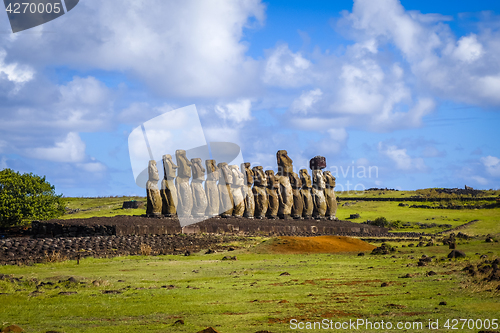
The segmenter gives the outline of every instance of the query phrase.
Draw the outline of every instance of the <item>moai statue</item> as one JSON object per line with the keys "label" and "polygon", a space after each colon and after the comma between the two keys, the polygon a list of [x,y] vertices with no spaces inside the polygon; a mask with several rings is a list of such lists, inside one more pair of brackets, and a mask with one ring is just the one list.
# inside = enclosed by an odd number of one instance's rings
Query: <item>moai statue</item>
{"label": "moai statue", "polygon": [[164,178],[161,183],[161,189],[160,193],[162,198],[162,214],[168,217],[176,216],[176,208],[178,203],[177,194],[177,190],[174,181],[176,177],[176,170],[178,167],[173,163],[171,155],[167,154],[162,157],[163,162],[164,174]]}
{"label": "moai statue", "polygon": [[191,162],[187,159],[185,150],[176,150],[176,160],[178,167],[177,171],[176,186],[178,194],[178,202],[177,213],[179,217],[190,217],[192,212],[193,204],[193,198],[189,180],[191,176]]}
{"label": "moai statue", "polygon": [[289,177],[293,171],[293,162],[287,154],[287,150],[279,150],[276,155],[277,157],[278,171],[276,175],[276,178],[279,184],[278,188],[279,206],[278,214],[280,218],[287,219],[291,219],[291,214],[293,203],[293,192]]}
{"label": "moai statue", "polygon": [[326,166],[326,158],[319,156],[317,156],[310,160],[310,168],[312,169],[313,177],[312,195],[314,206],[313,216],[317,219],[322,219],[325,217],[327,206],[324,190],[325,190],[325,179],[321,170]]}
{"label": "moai statue", "polygon": [[217,186],[217,181],[219,177],[219,171],[217,168],[215,160],[207,160],[205,161],[207,172],[207,177],[205,183],[205,190],[207,199],[207,203],[206,216],[217,216],[219,213],[219,192]]}
{"label": "moai statue", "polygon": [[147,194],[147,207],[146,212],[147,216],[160,216],[162,212],[162,201],[158,187],[159,176],[155,160],[150,160],[148,166],[148,173],[149,177],[146,184]]}
{"label": "moai statue", "polygon": [[219,192],[219,210],[224,212],[220,215],[223,217],[228,217],[232,216],[233,210],[233,198],[231,190],[231,183],[233,182],[232,177],[232,173],[227,163],[223,162],[218,164],[219,174],[218,190]]}
{"label": "moai statue", "polygon": [[266,188],[268,185],[267,179],[262,166],[257,166],[252,168],[254,175],[254,185],[252,191],[254,196],[255,204],[255,210],[254,214],[255,218],[260,219],[264,218],[268,209],[269,203]]}
{"label": "moai statue", "polygon": [[192,174],[191,187],[193,198],[193,204],[192,215],[195,217],[200,217],[204,216],[207,208],[208,203],[206,194],[202,184],[205,180],[205,170],[202,165],[202,159],[198,158],[191,159],[192,167]]}
{"label": "moai statue", "polygon": [[244,186],[245,188],[244,181],[244,175],[240,171],[238,165],[229,165],[232,173],[232,177],[231,190],[233,197],[233,202],[234,206],[233,212],[233,216],[238,217],[243,217],[245,209],[245,205],[243,191]]}
{"label": "moai statue", "polygon": [[255,202],[254,195],[252,190],[252,186],[254,182],[254,173],[252,169],[250,169],[250,163],[241,163],[241,169],[244,174],[245,178],[244,179],[245,181],[243,189],[243,192],[245,204],[245,208],[244,217],[252,219],[254,218],[255,206]]}
{"label": "moai statue", "polygon": [[267,180],[267,186],[266,191],[268,198],[268,202],[269,204],[266,216],[270,219],[276,219],[278,213],[279,207],[279,203],[278,192],[279,182],[275,175],[274,170],[266,170],[265,172]]}
{"label": "moai statue", "polygon": [[336,183],[336,178],[332,175],[330,171],[326,171],[322,174],[324,175],[326,181],[325,194],[327,204],[326,217],[331,220],[336,220],[337,203],[335,194],[334,190]]}
{"label": "moai statue", "polygon": [[314,210],[314,206],[311,191],[312,186],[311,179],[307,170],[308,169],[300,169],[299,173],[302,184],[301,194],[302,196],[304,206],[302,216],[307,219],[311,218]]}
{"label": "moai statue", "polygon": [[304,208],[304,201],[301,193],[302,183],[301,179],[299,177],[296,173],[292,172],[290,175],[290,181],[292,189],[293,195],[293,204],[292,208],[291,213],[292,218],[297,219],[302,219],[303,212]]}

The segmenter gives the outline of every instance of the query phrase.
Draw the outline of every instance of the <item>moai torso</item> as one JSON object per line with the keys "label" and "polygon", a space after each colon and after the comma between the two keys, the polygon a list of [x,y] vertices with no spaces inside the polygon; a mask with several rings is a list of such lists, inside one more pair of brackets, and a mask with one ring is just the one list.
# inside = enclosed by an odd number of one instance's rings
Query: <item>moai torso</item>
{"label": "moai torso", "polygon": [[267,193],[266,191],[267,187],[267,180],[266,175],[263,170],[262,166],[259,166],[252,168],[254,175],[254,185],[252,191],[254,195],[255,204],[255,208],[254,217],[261,219],[265,217],[268,209],[269,203]]}
{"label": "moai torso", "polygon": [[292,217],[295,219],[302,218],[302,216],[304,208],[304,203],[301,192],[302,187],[302,183],[300,178],[299,177],[296,173],[292,172],[290,175],[290,183],[292,188],[293,198],[293,204],[291,212]]}
{"label": "moai torso", "polygon": [[208,205],[206,193],[203,187],[203,183],[205,180],[205,170],[202,165],[202,160],[199,158],[192,158],[191,161],[192,167],[191,165],[192,175],[191,187],[193,198],[193,204],[192,215],[196,217],[204,216]]}
{"label": "moai torso", "polygon": [[326,182],[325,183],[325,196],[327,204],[326,217],[327,217],[332,220],[336,219],[337,203],[335,194],[334,190],[336,183],[336,178],[332,175],[330,171],[325,171],[323,174],[325,178]]}
{"label": "moai torso", "polygon": [[305,218],[311,218],[314,210],[314,206],[311,192],[312,186],[311,179],[307,170],[308,169],[300,169],[299,174],[302,184],[302,188],[300,191],[302,196],[304,207],[302,215]]}
{"label": "moai torso", "polygon": [[160,193],[158,186],[159,176],[156,164],[156,161],[150,159],[148,167],[148,180],[146,184],[147,194],[147,204],[146,215],[157,216],[161,215],[162,211],[162,201]]}
{"label": "moai torso", "polygon": [[207,199],[207,203],[206,216],[215,216],[219,214],[219,192],[217,186],[217,181],[219,177],[219,172],[217,168],[215,160],[206,160],[205,163],[206,164],[207,176],[205,183],[205,191]]}
{"label": "moai torso", "polygon": [[163,156],[164,179],[162,181],[161,191],[162,203],[162,213],[166,216],[172,216],[176,214],[176,208],[178,203],[177,196],[177,190],[175,186],[175,182],[177,165],[174,164],[172,160],[172,156],[167,154]]}
{"label": "moai torso", "polygon": [[232,216],[233,210],[233,199],[231,189],[231,183],[233,182],[232,177],[232,173],[227,163],[223,162],[218,164],[219,174],[218,191],[219,189],[219,203],[220,205],[219,210],[222,212],[221,217],[227,217]]}
{"label": "moai torso", "polygon": [[178,202],[177,213],[179,217],[190,217],[191,215],[193,204],[193,200],[192,191],[190,185],[189,180],[191,176],[191,162],[187,159],[185,150],[176,150],[176,160],[178,167],[177,171],[176,186],[178,194]]}
{"label": "moai torso", "polygon": [[279,150],[276,155],[277,156],[278,172],[276,176],[279,186],[277,187],[278,191],[279,206],[278,215],[282,218],[290,218],[293,204],[293,193],[289,178],[291,173],[293,173],[293,162],[290,157],[288,157],[286,150]]}
{"label": "moai torso", "polygon": [[273,170],[266,170],[265,172],[267,180],[267,186],[266,190],[268,198],[268,202],[269,204],[266,216],[269,218],[276,218],[278,213],[279,205],[278,191],[279,183],[277,178],[276,180],[275,174]]}
{"label": "moai torso", "polygon": [[233,202],[234,206],[233,212],[233,216],[239,217],[243,216],[245,210],[245,206],[243,193],[244,181],[244,176],[236,165],[231,165],[230,167],[232,174],[232,179],[231,190],[233,197]]}
{"label": "moai torso", "polygon": [[245,177],[245,185],[243,188],[243,192],[245,204],[245,209],[244,216],[248,218],[253,218],[255,211],[255,202],[254,195],[252,190],[252,186],[254,182],[254,173],[252,169],[250,169],[250,163],[242,163],[241,167]]}
{"label": "moai torso", "polygon": [[314,206],[313,216],[316,218],[321,218],[325,217],[327,206],[326,200],[324,192],[325,186],[325,180],[322,171],[319,169],[313,169],[313,178],[312,195]]}

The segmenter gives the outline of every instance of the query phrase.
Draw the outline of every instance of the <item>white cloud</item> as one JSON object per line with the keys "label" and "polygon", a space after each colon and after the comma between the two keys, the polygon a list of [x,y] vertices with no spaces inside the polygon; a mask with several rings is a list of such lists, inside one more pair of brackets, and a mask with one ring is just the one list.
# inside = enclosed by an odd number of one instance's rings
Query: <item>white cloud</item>
{"label": "white cloud", "polygon": [[128,107],[124,109],[118,114],[117,118],[120,123],[126,123],[134,125],[138,125],[155,117],[166,112],[172,111],[177,108],[168,104],[163,104],[162,106],[158,107],[153,106],[146,102],[132,102]]}
{"label": "white cloud", "polygon": [[[54,64],[124,72],[140,79],[155,91],[167,96],[224,97],[234,97],[251,88],[257,80],[259,63],[245,55],[249,45],[241,41],[245,30],[259,27],[265,21],[265,5],[258,0],[230,1],[211,0],[203,1],[190,0],[176,1],[150,0],[146,2],[133,0],[89,0],[80,2],[77,15],[65,16],[50,23],[50,29],[59,32],[55,34],[43,34],[42,40],[38,34],[24,34],[23,38],[11,39],[4,38],[13,57],[29,60],[40,65]],[[49,29],[43,25],[37,30]]]}
{"label": "white cloud", "polygon": [[320,88],[315,89],[310,91],[304,92],[300,95],[300,97],[294,100],[291,106],[291,112],[296,113],[307,114],[310,109],[320,100],[323,93]]}
{"label": "white cloud", "polygon": [[472,179],[481,185],[487,185],[489,183],[488,180],[483,177],[479,176],[471,176],[470,178]]}
{"label": "white cloud", "polygon": [[229,103],[222,105],[219,104],[215,106],[215,111],[217,115],[223,119],[227,119],[237,122],[235,123],[240,123],[251,119],[251,101],[248,99],[242,99],[233,103]]}
{"label": "white cloud", "polygon": [[457,43],[457,46],[453,52],[453,56],[454,56],[459,60],[469,63],[473,62],[477,60],[482,56],[484,52],[482,44],[477,41],[477,37],[475,34],[471,34],[468,36],[464,36],[459,39]]}
{"label": "white cloud", "polygon": [[85,150],[86,146],[79,136],[78,133],[70,132],[63,141],[57,142],[53,147],[43,148],[39,148],[29,149],[28,152],[29,155],[34,158],[57,162],[82,162],[85,158]]}
{"label": "white cloud", "polygon": [[[419,85],[413,85],[413,94],[423,94],[450,99],[456,102],[464,102],[477,105],[496,106],[500,105],[500,54],[500,36],[487,28],[480,30],[478,34],[470,34],[457,39],[453,35],[450,28],[442,22],[452,18],[434,14],[423,14],[413,11],[406,11],[398,0],[373,1],[369,0],[356,0],[351,13],[345,12],[339,26],[346,27],[350,37],[354,38],[355,44],[351,46],[351,50],[358,50],[352,59],[362,59],[373,58],[372,54],[379,52],[385,46],[395,46],[396,50],[395,55],[401,54],[411,70],[407,75],[405,84],[415,81]],[[376,61],[380,64],[387,63],[379,57]]]}
{"label": "white cloud", "polygon": [[485,168],[488,174],[493,177],[500,177],[500,159],[494,156],[488,155],[490,156],[482,157],[480,160]]}
{"label": "white cloud", "polygon": [[287,44],[280,44],[271,53],[266,60],[263,78],[264,83],[272,86],[287,87],[299,87],[308,84],[311,78],[311,69],[312,65],[310,61],[303,57],[300,52],[294,53],[289,49]]}
{"label": "white cloud", "polygon": [[407,171],[412,171],[421,172],[426,170],[427,168],[422,158],[414,158],[410,157],[407,153],[407,149],[399,148],[394,145],[386,145],[379,141],[378,148],[379,152],[389,158],[395,165],[396,169]]}
{"label": "white cloud", "polygon": [[319,149],[324,155],[325,153],[332,154],[338,154],[344,148],[348,138],[348,132],[343,128],[331,128],[326,131],[327,135],[319,144]]}
{"label": "white cloud", "polygon": [[343,128],[330,128],[332,129],[328,129],[327,132],[329,134],[330,138],[331,139],[337,142],[344,142],[347,140],[348,136],[348,135],[347,131]]}
{"label": "white cloud", "polygon": [[8,63],[10,64],[5,63],[5,59],[7,54],[5,50],[0,49],[0,79],[1,79],[2,74],[6,75],[7,79],[19,85],[28,82],[32,80],[34,76],[34,70],[30,66],[22,65],[18,63]]}
{"label": "white cloud", "polygon": [[77,166],[78,167],[83,170],[87,172],[97,174],[102,173],[107,170],[106,166],[99,162],[90,162],[88,163],[78,163]]}

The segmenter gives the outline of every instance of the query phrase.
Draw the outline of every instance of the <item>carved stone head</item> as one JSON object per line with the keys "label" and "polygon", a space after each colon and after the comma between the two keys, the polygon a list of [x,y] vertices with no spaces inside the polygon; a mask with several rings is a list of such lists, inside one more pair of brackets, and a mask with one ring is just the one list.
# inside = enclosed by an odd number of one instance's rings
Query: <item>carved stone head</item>
{"label": "carved stone head", "polygon": [[236,186],[243,186],[245,181],[244,180],[244,174],[241,172],[240,171],[238,166],[236,165],[232,165],[228,166],[230,167],[232,174],[233,181],[232,184]]}
{"label": "carved stone head", "polygon": [[176,171],[177,167],[172,160],[172,156],[168,154],[164,155],[163,154],[162,161],[163,159],[164,177],[166,179],[174,179],[176,176]]}
{"label": "carved stone head", "polygon": [[277,157],[278,170],[277,174],[281,176],[286,176],[293,172],[293,162],[291,158],[287,155],[287,151],[285,150],[279,150],[276,155]]}
{"label": "carved stone head", "polygon": [[300,179],[301,179],[303,188],[311,188],[312,186],[311,179],[310,177],[307,169],[302,169],[299,171]]}
{"label": "carved stone head", "polygon": [[329,188],[334,188],[336,185],[336,178],[332,175],[330,171],[326,171],[323,173],[326,181],[326,187]]}
{"label": "carved stone head", "polygon": [[319,169],[314,169],[313,172],[313,183],[315,188],[320,189],[324,189],[325,187],[325,179],[321,170]]}
{"label": "carved stone head", "polygon": [[213,160],[207,160],[205,161],[207,172],[207,180],[217,180],[219,177],[219,171],[216,164],[216,161],[212,159]]}
{"label": "carved stone head", "polygon": [[245,176],[245,183],[246,185],[251,186],[254,182],[254,176],[255,176],[253,171],[250,167],[251,164],[247,162],[241,164],[241,169]]}
{"label": "carved stone head", "polygon": [[160,178],[159,177],[159,173],[158,173],[156,161],[152,160],[150,160],[148,166],[148,180],[152,182],[158,182]]}
{"label": "carved stone head", "polygon": [[279,183],[278,179],[275,176],[275,174],[273,170],[266,170],[265,172],[267,179],[268,184],[267,187],[271,189],[275,189],[278,187]]}
{"label": "carved stone head", "polygon": [[176,150],[176,160],[178,167],[177,173],[177,177],[184,178],[190,178],[191,176],[191,162],[187,159],[185,150]]}
{"label": "carved stone head", "polygon": [[193,158],[192,160],[191,158],[192,168],[191,166],[192,172],[192,176],[193,180],[195,179],[204,181],[203,180],[205,179],[205,168],[203,168],[201,158]]}
{"label": "carved stone head", "polygon": [[228,185],[232,184],[233,180],[232,177],[232,173],[227,163],[226,162],[222,162],[217,165],[220,173],[219,178],[219,184],[224,184]]}
{"label": "carved stone head", "polygon": [[289,176],[291,186],[295,189],[299,189],[302,188],[302,182],[300,178],[296,173],[292,172]]}
{"label": "carved stone head", "polygon": [[254,186],[265,187],[268,185],[266,174],[264,173],[263,168],[262,166],[257,166],[252,168],[254,175]]}

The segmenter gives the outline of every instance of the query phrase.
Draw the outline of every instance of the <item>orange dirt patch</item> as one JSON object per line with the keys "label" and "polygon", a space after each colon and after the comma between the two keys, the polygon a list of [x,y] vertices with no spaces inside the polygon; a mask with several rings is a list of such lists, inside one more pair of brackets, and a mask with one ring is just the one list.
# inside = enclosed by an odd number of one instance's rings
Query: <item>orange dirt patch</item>
{"label": "orange dirt patch", "polygon": [[269,247],[272,252],[279,253],[293,253],[297,254],[308,253],[330,253],[353,252],[364,252],[373,250],[375,246],[369,244],[359,239],[342,236],[325,236],[303,237],[283,236],[274,241]]}

